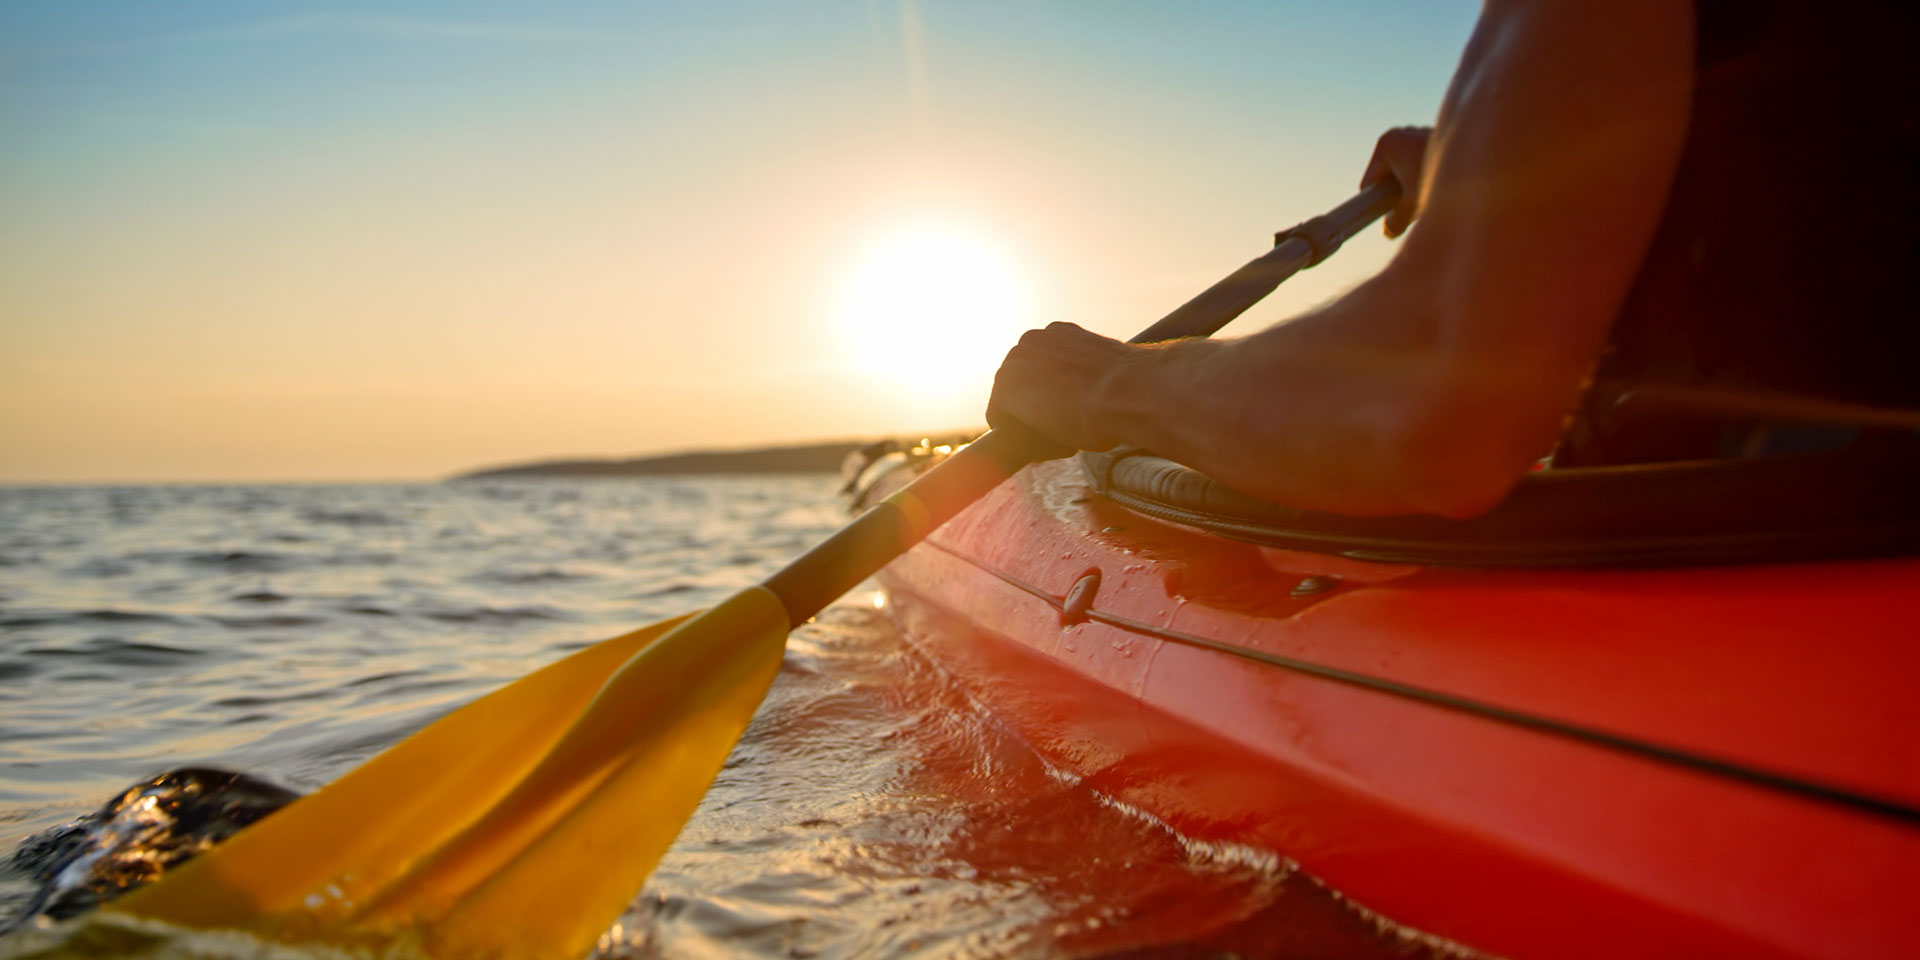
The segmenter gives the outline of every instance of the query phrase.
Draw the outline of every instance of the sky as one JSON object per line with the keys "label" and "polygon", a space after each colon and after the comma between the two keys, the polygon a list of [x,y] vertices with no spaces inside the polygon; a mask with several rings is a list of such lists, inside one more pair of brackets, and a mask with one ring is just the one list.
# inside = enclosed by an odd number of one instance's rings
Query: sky
{"label": "sky", "polygon": [[[680,3],[325,3],[18,0],[0,6],[0,483],[435,479],[470,468],[558,457],[600,457],[941,431],[980,424],[994,366],[1022,329],[1061,319],[1125,339],[1270,245],[1272,233],[1350,197],[1380,131],[1431,121],[1477,10],[1469,0],[1206,2],[871,0]],[[1393,247],[1370,230],[1228,329],[1245,334],[1321,303],[1381,268]]]}

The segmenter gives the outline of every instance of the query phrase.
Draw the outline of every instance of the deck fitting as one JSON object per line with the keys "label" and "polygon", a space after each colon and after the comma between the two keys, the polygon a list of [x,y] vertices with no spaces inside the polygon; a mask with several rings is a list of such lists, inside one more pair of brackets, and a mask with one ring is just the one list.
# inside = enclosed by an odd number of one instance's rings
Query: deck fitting
{"label": "deck fitting", "polygon": [[1101,580],[1101,572],[1096,568],[1082,575],[1073,585],[1062,600],[1060,616],[1063,626],[1071,626],[1086,621]]}

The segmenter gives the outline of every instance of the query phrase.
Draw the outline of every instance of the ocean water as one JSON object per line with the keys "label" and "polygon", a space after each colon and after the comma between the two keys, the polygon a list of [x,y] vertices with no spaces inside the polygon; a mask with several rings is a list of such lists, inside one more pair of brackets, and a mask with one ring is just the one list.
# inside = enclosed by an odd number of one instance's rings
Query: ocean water
{"label": "ocean water", "polygon": [[[708,604],[760,579],[837,527],[844,515],[830,476],[650,478],[396,485],[0,488],[0,857],[90,812],[135,782],[173,768],[211,764],[302,791],[313,790],[457,706],[595,641]],[[691,822],[599,950],[618,957],[1251,957],[1432,955],[1438,948],[1346,903],[1272,853],[1193,843],[1048,768],[913,649],[888,620],[876,591],[861,588],[795,633],[770,696]],[[0,868],[0,923],[33,902],[39,883]]]}

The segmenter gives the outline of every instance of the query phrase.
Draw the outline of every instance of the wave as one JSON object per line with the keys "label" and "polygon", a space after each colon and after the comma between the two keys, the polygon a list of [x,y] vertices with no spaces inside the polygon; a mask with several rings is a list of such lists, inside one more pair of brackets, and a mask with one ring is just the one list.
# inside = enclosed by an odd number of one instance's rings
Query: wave
{"label": "wave", "polygon": [[109,637],[95,637],[76,647],[31,647],[20,652],[25,656],[79,660],[107,665],[130,667],[156,667],[180,664],[206,656],[205,651],[145,642],[130,641]]}

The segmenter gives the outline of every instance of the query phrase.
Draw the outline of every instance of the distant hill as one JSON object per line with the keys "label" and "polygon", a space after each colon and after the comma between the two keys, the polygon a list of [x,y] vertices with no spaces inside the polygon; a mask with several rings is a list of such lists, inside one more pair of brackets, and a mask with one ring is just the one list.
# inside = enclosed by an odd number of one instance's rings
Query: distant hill
{"label": "distant hill", "polygon": [[848,453],[867,445],[865,441],[848,440],[805,445],[726,451],[703,451],[615,460],[606,459],[545,461],[478,470],[454,476],[453,480],[517,478],[720,474],[837,473]]}

